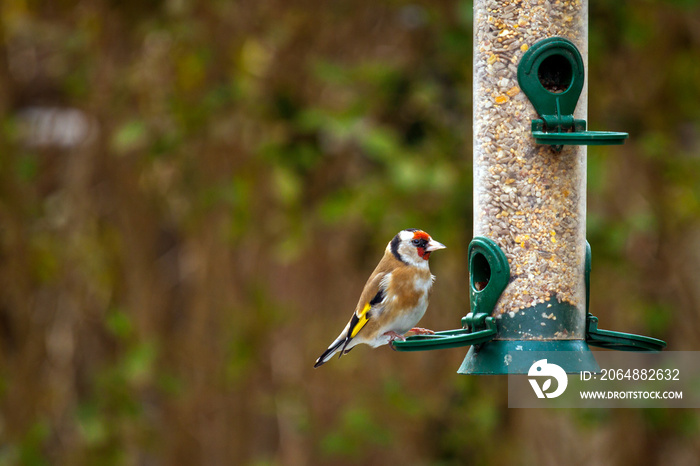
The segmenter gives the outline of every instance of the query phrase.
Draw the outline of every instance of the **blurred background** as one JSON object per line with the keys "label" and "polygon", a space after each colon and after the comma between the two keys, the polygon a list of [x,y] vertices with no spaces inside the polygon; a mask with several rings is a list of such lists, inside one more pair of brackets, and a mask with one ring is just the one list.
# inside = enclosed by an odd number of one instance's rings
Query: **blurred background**
{"label": "blurred background", "polygon": [[[347,321],[366,280],[393,234],[406,227],[422,228],[449,247],[430,260],[437,279],[428,313],[420,325],[437,330],[456,328],[468,309],[466,250],[472,235],[471,121],[472,5],[470,1],[355,1],[4,0],[0,14],[0,465],[296,465],[317,464],[504,465],[595,464],[699,464],[700,419],[696,410],[508,410],[506,378],[456,375],[467,348],[411,354],[363,347],[314,371],[312,364]],[[589,128],[628,131],[631,139],[623,146],[588,149],[588,238],[593,248],[592,311],[606,328],[665,338],[669,350],[700,350],[700,4],[693,0],[590,1]]]}

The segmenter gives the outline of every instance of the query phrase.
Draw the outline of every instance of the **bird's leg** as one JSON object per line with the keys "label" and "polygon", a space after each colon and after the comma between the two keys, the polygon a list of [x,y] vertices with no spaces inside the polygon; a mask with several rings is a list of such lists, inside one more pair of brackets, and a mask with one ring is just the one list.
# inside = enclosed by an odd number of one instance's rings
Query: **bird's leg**
{"label": "bird's leg", "polygon": [[398,351],[394,348],[393,343],[396,340],[402,341],[406,341],[404,336],[393,331],[389,331],[389,332],[384,333],[384,335],[389,336],[389,345],[393,351]]}
{"label": "bird's leg", "polygon": [[395,340],[405,341],[405,337],[404,336],[393,331],[390,331],[383,334],[390,337],[389,339],[391,343]]}
{"label": "bird's leg", "polygon": [[433,335],[436,333],[435,332],[429,329],[422,328],[418,327],[415,327],[411,329],[410,328],[409,332],[412,332],[417,335]]}

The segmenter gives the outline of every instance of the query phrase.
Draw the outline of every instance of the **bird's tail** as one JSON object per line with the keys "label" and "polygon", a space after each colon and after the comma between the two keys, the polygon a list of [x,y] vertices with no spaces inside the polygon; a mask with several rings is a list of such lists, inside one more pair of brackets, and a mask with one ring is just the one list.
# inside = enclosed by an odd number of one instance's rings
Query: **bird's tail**
{"label": "bird's tail", "polygon": [[322,365],[328,361],[335,353],[341,349],[346,342],[346,338],[339,338],[334,341],[323,353],[316,361],[313,368],[316,368]]}

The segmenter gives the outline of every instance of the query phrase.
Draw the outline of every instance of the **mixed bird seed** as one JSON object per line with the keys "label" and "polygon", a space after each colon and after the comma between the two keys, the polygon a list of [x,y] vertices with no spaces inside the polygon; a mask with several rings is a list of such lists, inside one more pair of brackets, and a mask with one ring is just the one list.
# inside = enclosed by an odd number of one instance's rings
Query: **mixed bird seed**
{"label": "mixed bird seed", "polygon": [[[511,282],[502,295],[494,311],[495,316],[513,315],[556,303],[567,303],[578,309],[583,317],[585,306],[584,265],[585,257],[585,216],[586,146],[565,146],[559,151],[549,145],[536,145],[531,134],[531,120],[539,117],[517,84],[517,67],[523,54],[539,40],[554,36],[566,37],[577,46],[586,64],[587,58],[587,0],[474,0],[475,37],[474,42],[474,236],[487,236],[496,241],[508,258],[511,271]],[[585,83],[574,117],[586,119],[587,87]],[[559,338],[581,338],[584,330],[582,317],[575,327]],[[556,83],[542,83],[553,92],[561,91]]]}

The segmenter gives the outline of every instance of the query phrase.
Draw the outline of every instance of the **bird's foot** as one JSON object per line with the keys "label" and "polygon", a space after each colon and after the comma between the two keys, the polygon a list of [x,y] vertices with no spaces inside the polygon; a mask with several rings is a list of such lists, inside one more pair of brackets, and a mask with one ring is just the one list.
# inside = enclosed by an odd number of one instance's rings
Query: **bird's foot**
{"label": "bird's foot", "polygon": [[396,340],[405,341],[405,337],[404,336],[393,331],[389,331],[384,334],[384,335],[389,336],[389,341],[392,342]]}
{"label": "bird's foot", "polygon": [[413,328],[408,331],[411,332],[416,335],[433,335],[436,333],[432,330],[418,327]]}
{"label": "bird's foot", "polygon": [[406,341],[404,336],[393,331],[389,331],[384,334],[384,335],[389,336],[389,345],[393,351],[398,351],[394,348],[393,343],[396,340],[402,341]]}

